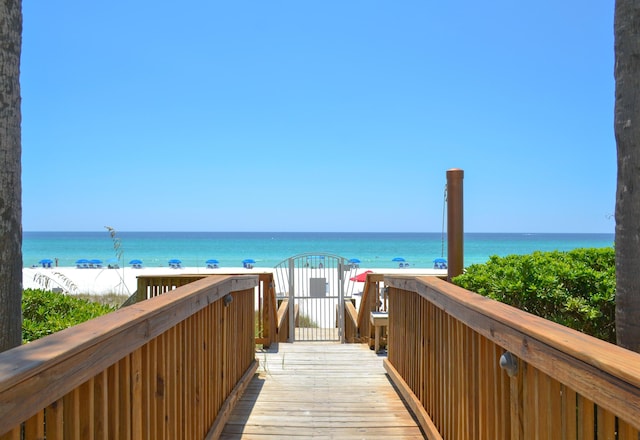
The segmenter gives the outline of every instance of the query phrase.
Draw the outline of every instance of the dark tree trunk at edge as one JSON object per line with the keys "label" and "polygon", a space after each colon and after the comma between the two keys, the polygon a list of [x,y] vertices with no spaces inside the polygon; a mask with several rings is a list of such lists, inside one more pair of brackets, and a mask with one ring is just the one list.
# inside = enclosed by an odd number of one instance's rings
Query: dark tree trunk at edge
{"label": "dark tree trunk at edge", "polygon": [[0,0],[0,352],[21,344],[22,322],[21,306],[22,290],[22,256],[21,155],[21,100],[19,79],[22,36],[22,0]]}
{"label": "dark tree trunk at edge", "polygon": [[640,353],[640,0],[617,0],[615,6],[615,79],[616,83],[614,124],[617,147],[617,158],[618,168],[615,217],[616,221],[615,239],[616,259],[616,328],[618,344]]}

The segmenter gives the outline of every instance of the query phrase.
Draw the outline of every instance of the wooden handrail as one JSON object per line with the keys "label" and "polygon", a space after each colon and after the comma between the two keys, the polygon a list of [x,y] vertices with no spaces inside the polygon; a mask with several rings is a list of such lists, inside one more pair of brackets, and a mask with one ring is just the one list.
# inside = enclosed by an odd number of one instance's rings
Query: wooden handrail
{"label": "wooden handrail", "polygon": [[[460,436],[459,429],[474,437],[474,430],[485,429],[496,430],[490,434],[517,439],[532,435],[530,431],[543,432],[555,429],[553,423],[568,430],[594,430],[594,411],[597,411],[597,429],[606,434],[615,428],[635,439],[640,429],[640,355],[479,295],[433,277],[388,277],[384,280],[390,291],[389,342],[387,363],[403,378],[404,384],[422,404],[443,437]],[[516,356],[511,377],[499,365],[498,359],[505,351]]]}
{"label": "wooden handrail", "polygon": [[287,299],[283,299],[285,300],[282,300],[277,312],[277,325],[279,331],[284,325],[285,320],[287,319],[288,315],[289,300]]}
{"label": "wooden handrail", "polygon": [[357,323],[357,327],[360,334],[360,341],[367,343],[372,336],[372,329],[370,323],[370,312],[379,310],[379,304],[378,306],[380,284],[384,279],[384,274],[380,273],[369,273],[367,275],[361,300],[358,311]]}
{"label": "wooden handrail", "polygon": [[277,323],[276,336],[278,342],[284,342],[288,340],[289,336],[289,299],[283,299],[280,304],[277,311]]}
{"label": "wooden handrail", "polygon": [[[384,281],[385,277],[385,273],[376,273],[372,272],[367,274],[359,307],[357,311],[357,315],[356,328],[360,336],[353,341],[368,343],[373,336],[374,330],[370,323],[370,313],[373,311],[379,311],[380,307],[379,302],[380,286]],[[447,278],[443,274],[438,276]]]}
{"label": "wooden handrail", "polygon": [[355,327],[357,328],[358,314],[354,304],[350,301],[346,301],[345,304],[346,317],[351,324]]}
{"label": "wooden handrail", "polygon": [[345,309],[345,321],[344,336],[345,342],[350,343],[360,342],[360,338],[359,329],[357,325],[358,316],[358,312],[356,309],[354,304],[350,301],[345,301],[344,305]]}
{"label": "wooden handrail", "polygon": [[[263,345],[266,349],[277,336],[276,322],[277,318],[277,303],[275,295],[273,272],[259,272],[255,274],[259,280],[257,287],[258,293],[257,328],[260,332],[256,336],[255,343]],[[125,304],[127,306],[170,292],[179,287],[211,275],[182,273],[167,275],[142,275],[137,278],[137,292],[129,298]],[[245,275],[237,273],[227,273],[223,275]]]}
{"label": "wooden handrail", "polygon": [[[466,323],[476,331],[488,337],[499,339],[504,344],[506,349],[522,357],[530,363],[543,371],[551,366],[548,359],[539,359],[531,356],[531,340],[542,346],[547,346],[586,364],[598,368],[598,377],[604,373],[617,377],[627,382],[635,388],[640,390],[640,354],[630,351],[577,331],[466,290],[445,281],[422,278],[417,280],[416,288],[419,293],[460,320],[470,311],[477,312],[476,320]],[[566,379],[570,381],[570,385],[579,386],[581,378],[572,373],[566,373]],[[486,325],[490,322],[494,324],[500,323],[503,331],[498,334],[498,328]],[[585,390],[590,390],[593,384],[584,386]],[[640,424],[640,411],[636,419]]]}
{"label": "wooden handrail", "polygon": [[269,338],[273,341],[278,341],[278,337],[280,325],[278,306],[275,289],[275,284],[273,274],[270,274],[269,283],[269,288],[266,296],[269,302],[269,311],[268,313],[270,325],[269,326]]}
{"label": "wooden handrail", "polygon": [[[225,371],[225,380],[211,384],[203,377],[188,378],[198,387],[213,387],[209,398],[219,400],[219,407],[236,382],[255,361],[253,338],[253,292],[258,278],[252,275],[238,276],[213,276],[198,280],[174,290],[170,295],[162,295],[119,310],[0,354],[0,435],[9,431],[14,432],[22,421],[28,421],[27,426],[36,426],[38,431],[43,430],[44,408],[49,407],[47,421],[48,439],[56,439],[64,420],[64,430],[73,429],[80,431],[94,425],[92,417],[98,417],[101,431],[107,430],[107,417],[115,429],[125,430],[134,437],[142,431],[154,429],[141,424],[156,423],[148,414],[141,414],[151,400],[182,392],[178,383],[168,383],[170,378],[178,380],[171,366],[179,362],[178,353],[188,364],[179,368],[203,370],[192,362],[211,362],[199,343],[182,348],[172,347],[172,342],[193,344],[202,336],[211,340],[205,350],[220,350],[215,362],[221,362],[214,369]],[[105,408],[103,413],[92,405],[85,407],[79,404],[79,396],[91,396],[99,392],[101,398],[92,397]],[[225,327],[234,324],[237,315],[243,325],[233,332]],[[199,428],[208,429],[206,416],[197,416]],[[78,411],[56,422],[58,414],[65,414],[71,411]],[[119,414],[120,421],[114,423],[112,410]],[[106,399],[121,394],[122,398],[112,402]],[[178,416],[169,407],[171,422]],[[191,402],[188,395],[181,398],[183,403]],[[110,408],[109,404],[120,405],[124,408]],[[111,374],[121,378],[110,382]],[[189,321],[187,328],[175,330]],[[195,357],[189,359],[183,349]],[[221,319],[213,319],[214,314],[220,315]],[[176,337],[183,333],[185,339]]]}

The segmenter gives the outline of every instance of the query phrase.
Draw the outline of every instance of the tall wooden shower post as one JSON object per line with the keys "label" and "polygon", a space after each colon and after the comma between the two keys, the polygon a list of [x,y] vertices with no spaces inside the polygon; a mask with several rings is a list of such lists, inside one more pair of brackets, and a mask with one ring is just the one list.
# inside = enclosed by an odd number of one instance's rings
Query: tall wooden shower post
{"label": "tall wooden shower post", "polygon": [[464,264],[463,261],[463,248],[464,225],[463,204],[463,186],[464,170],[455,168],[446,171],[447,181],[447,220],[448,266],[448,281],[451,281],[454,277],[463,273]]}

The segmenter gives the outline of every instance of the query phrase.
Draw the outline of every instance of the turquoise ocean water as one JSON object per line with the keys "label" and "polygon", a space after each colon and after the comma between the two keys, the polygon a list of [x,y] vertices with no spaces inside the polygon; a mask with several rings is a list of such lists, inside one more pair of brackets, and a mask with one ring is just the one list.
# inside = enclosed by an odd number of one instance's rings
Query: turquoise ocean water
{"label": "turquoise ocean water", "polygon": [[[289,257],[303,253],[327,253],[360,260],[362,268],[393,268],[398,266],[392,259],[402,256],[411,267],[432,268],[434,258],[447,257],[446,240],[440,233],[307,233],[267,232],[117,232],[123,254],[121,260],[126,265],[130,260],[140,259],[146,267],[167,266],[170,259],[180,259],[184,267],[204,267],[207,259],[218,259],[221,267],[240,267],[244,259],[254,259],[256,267],[273,267]],[[612,247],[615,234],[588,234],[542,233],[538,234],[502,233],[466,233],[464,239],[464,264],[484,263],[492,255],[526,254],[537,250],[546,251],[559,250],[563,251],[585,247]],[[99,259],[105,262],[116,257],[113,240],[106,230],[97,232],[42,232],[24,231],[23,236],[23,266],[28,267],[36,265],[43,259],[58,260],[58,266],[74,266],[78,259]]]}

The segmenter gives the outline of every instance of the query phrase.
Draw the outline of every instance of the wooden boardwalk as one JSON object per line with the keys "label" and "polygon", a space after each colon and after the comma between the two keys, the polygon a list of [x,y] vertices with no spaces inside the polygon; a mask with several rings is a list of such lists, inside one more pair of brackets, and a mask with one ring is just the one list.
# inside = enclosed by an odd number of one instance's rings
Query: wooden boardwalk
{"label": "wooden boardwalk", "polygon": [[248,439],[303,438],[328,439],[424,439],[422,431],[388,378],[382,364],[384,356],[375,354],[366,344],[349,344],[306,342],[297,342],[292,344],[281,343],[267,351],[258,352],[256,356],[260,363],[260,367],[232,414],[221,435],[220,439]]}

